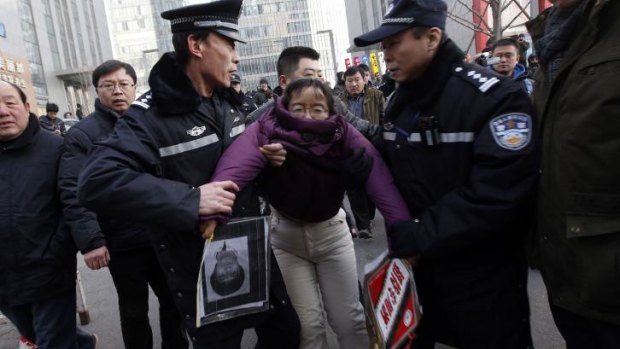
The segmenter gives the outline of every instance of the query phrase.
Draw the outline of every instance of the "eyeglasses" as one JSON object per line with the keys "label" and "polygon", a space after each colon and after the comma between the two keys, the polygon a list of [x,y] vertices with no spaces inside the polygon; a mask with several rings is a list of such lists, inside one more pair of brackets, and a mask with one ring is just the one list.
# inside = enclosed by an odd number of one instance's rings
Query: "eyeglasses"
{"label": "eyeglasses", "polygon": [[516,55],[515,54],[510,52],[504,53],[499,52],[492,55],[495,57],[501,58],[504,57],[507,59],[512,59],[516,57]]}
{"label": "eyeglasses", "polygon": [[107,82],[97,87],[107,92],[114,92],[117,86],[118,87],[123,91],[126,92],[130,91],[131,88],[135,86],[136,85],[127,81],[122,81],[117,83]]}
{"label": "eyeglasses", "polygon": [[322,117],[326,115],[329,111],[324,108],[319,106],[315,106],[310,108],[305,108],[301,106],[293,106],[290,111],[293,115],[300,117],[304,117],[308,112],[313,118],[316,117]]}

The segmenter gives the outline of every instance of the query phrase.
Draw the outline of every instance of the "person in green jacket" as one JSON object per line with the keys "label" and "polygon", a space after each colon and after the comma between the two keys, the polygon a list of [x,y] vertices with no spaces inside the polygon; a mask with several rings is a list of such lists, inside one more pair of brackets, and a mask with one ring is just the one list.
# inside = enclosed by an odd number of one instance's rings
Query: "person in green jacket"
{"label": "person in green jacket", "polygon": [[538,216],[536,233],[532,236],[531,263],[541,270],[549,295],[549,301],[554,319],[569,348],[618,348],[620,344],[620,180],[620,78],[620,2],[611,0],[555,0],[553,6],[527,24],[540,62],[540,67],[535,78],[538,84],[532,96],[541,120],[542,160],[537,210]]}

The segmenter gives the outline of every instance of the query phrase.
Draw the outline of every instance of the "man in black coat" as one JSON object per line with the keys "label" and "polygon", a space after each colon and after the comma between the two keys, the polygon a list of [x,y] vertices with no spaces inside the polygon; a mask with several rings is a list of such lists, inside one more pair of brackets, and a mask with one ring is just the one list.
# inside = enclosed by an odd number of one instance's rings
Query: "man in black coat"
{"label": "man in black coat", "polygon": [[241,89],[241,78],[239,73],[233,73],[231,80],[231,86],[238,95],[239,99],[241,103],[240,109],[245,116],[246,116],[258,108],[254,101],[252,96],[244,93]]}
{"label": "man in black coat", "polygon": [[115,60],[110,60],[103,63],[93,71],[92,79],[98,98],[95,103],[95,111],[87,118],[79,122],[66,133],[64,142],[65,150],[60,164],[59,181],[64,208],[64,215],[79,250],[83,253],[85,263],[90,269],[95,270],[108,266],[118,294],[122,335],[126,348],[147,349],[152,348],[152,332],[148,317],[149,303],[149,284],[158,298],[162,346],[166,348],[187,348],[189,344],[186,338],[182,323],[165,280],[164,274],[156,258],[146,226],[129,220],[121,220],[97,215],[80,205],[77,198],[79,174],[92,150],[94,142],[103,140],[111,134],[117,121],[135,99],[136,73],[131,65]]}
{"label": "man in black coat", "polygon": [[528,271],[524,256],[526,225],[533,220],[533,203],[538,174],[538,161],[534,111],[525,92],[511,80],[498,76],[485,67],[463,63],[464,54],[444,33],[448,6],[441,0],[398,1],[386,15],[380,27],[355,39],[355,44],[362,47],[381,41],[387,66],[399,86],[388,101],[379,147],[415,220],[393,226],[387,233],[391,255],[395,257],[418,257],[414,271],[420,299],[424,312],[413,348],[433,348],[436,341],[460,348],[529,348],[531,344],[526,283]]}
{"label": "man in black coat", "polygon": [[63,221],[61,203],[58,195],[57,174],[62,148],[62,139],[48,132],[42,131],[36,116],[29,113],[25,94],[19,87],[0,80],[0,194],[0,274],[0,310],[15,326],[21,335],[41,348],[96,348],[96,337],[77,328],[75,311],[76,297],[75,287],[76,269],[75,246]]}
{"label": "man in black coat", "polygon": [[46,103],[46,114],[39,117],[39,121],[42,128],[46,130],[54,133],[61,136],[64,136],[66,132],[66,128],[64,122],[59,118],[57,116],[59,109],[58,105],[54,103]]}
{"label": "man in black coat", "polygon": [[198,228],[201,216],[233,212],[233,200],[236,204],[234,214],[250,215],[259,213],[236,195],[238,188],[231,181],[208,183],[221,155],[228,145],[245,130],[245,117],[234,103],[230,82],[239,61],[234,42],[240,41],[237,23],[242,0],[227,0],[185,7],[161,13],[163,18],[171,20],[175,52],[164,54],[152,69],[149,79],[150,91],[136,100],[117,123],[111,136],[105,142],[97,142],[80,176],[78,194],[81,203],[99,215],[117,219],[134,220],[148,225],[157,255],[182,318],[195,348],[239,348],[244,329],[254,327],[258,336],[258,344],[263,348],[296,348],[299,344],[299,320],[288,298],[278,266],[272,253],[270,283],[270,307],[267,311],[213,323],[196,328],[196,290],[204,243]]}

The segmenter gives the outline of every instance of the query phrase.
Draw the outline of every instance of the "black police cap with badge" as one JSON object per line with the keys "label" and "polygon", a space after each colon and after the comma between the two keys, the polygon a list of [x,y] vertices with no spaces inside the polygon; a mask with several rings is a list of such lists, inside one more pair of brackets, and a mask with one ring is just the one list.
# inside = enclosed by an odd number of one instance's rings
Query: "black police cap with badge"
{"label": "black police cap with badge", "polygon": [[239,74],[237,73],[232,73],[231,76],[231,83],[239,83],[241,82],[241,78]]}
{"label": "black police cap with badge", "polygon": [[209,3],[193,5],[167,11],[161,13],[161,17],[171,21],[171,29],[172,33],[185,32],[192,32],[204,30],[212,30],[223,36],[239,42],[244,43],[246,42],[240,39],[238,21],[241,11],[243,0],[221,0]]}
{"label": "black police cap with badge", "polygon": [[445,31],[447,12],[447,4],[442,0],[395,0],[386,13],[379,27],[354,39],[355,45],[359,47],[367,46],[381,41],[389,37],[399,33],[412,27],[437,27]]}

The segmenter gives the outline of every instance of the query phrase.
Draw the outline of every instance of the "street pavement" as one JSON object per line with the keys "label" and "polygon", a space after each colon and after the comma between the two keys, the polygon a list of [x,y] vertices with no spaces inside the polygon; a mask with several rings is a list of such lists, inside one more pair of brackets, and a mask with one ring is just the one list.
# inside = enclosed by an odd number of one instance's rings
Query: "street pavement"
{"label": "street pavement", "polygon": [[[78,264],[86,294],[86,300],[92,322],[84,327],[85,330],[98,334],[101,340],[100,349],[119,349],[123,347],[118,314],[117,298],[113,283],[108,270],[92,271],[85,266],[81,255],[78,255]],[[540,349],[557,349],[566,347],[554,324],[548,307],[546,290],[540,276],[537,271],[530,271],[528,285],[528,290],[530,298],[532,332],[535,348]],[[386,249],[386,241],[382,218],[378,215],[375,226],[375,233],[373,239],[366,240],[354,239],[358,264],[358,273],[362,279],[364,265],[373,259]],[[17,349],[18,335],[14,328],[9,324],[3,324],[0,319],[0,349]],[[150,306],[151,310],[149,314],[154,335],[154,348],[160,348],[160,342],[158,324],[158,307],[156,298],[151,292]],[[247,330],[242,343],[242,349],[254,348],[256,338],[252,330]],[[339,348],[332,332],[329,337],[330,341],[330,349]],[[451,347],[437,344],[437,349],[446,349]]]}

